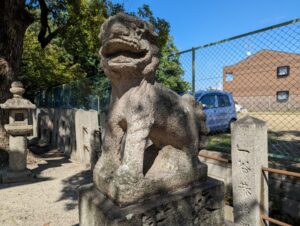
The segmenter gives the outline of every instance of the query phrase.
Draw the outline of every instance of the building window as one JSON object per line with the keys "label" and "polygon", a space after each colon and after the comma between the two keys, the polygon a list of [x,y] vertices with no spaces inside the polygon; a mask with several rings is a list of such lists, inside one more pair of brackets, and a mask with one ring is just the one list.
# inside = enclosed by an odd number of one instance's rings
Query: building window
{"label": "building window", "polygon": [[278,91],[276,95],[277,97],[277,102],[287,102],[289,97],[289,91]]}
{"label": "building window", "polygon": [[279,66],[281,67],[277,67],[277,77],[285,77],[289,75],[289,68],[290,70],[289,66]]}
{"label": "building window", "polygon": [[225,77],[226,82],[230,82],[233,81],[233,73],[227,73],[226,72]]}

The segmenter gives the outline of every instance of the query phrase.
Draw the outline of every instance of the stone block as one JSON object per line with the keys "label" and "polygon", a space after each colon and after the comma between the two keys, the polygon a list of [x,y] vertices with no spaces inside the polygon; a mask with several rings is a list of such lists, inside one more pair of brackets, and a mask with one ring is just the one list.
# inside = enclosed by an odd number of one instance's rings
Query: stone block
{"label": "stone block", "polygon": [[58,149],[68,156],[70,156],[72,153],[76,148],[75,141],[76,137],[75,132],[75,114],[77,110],[78,109],[55,109],[55,128],[54,126],[56,136],[55,138]]}
{"label": "stone block", "polygon": [[[145,175],[142,175],[138,178],[133,177],[130,173],[129,168],[125,165],[121,167],[114,173],[112,168],[110,166],[111,162],[102,156],[100,158],[95,167],[93,177],[95,185],[110,198],[120,205],[125,206],[150,196],[163,192],[176,190],[194,183],[196,181],[205,181],[207,177],[207,165],[200,162],[198,158],[194,158],[190,161],[190,156],[180,150],[176,149],[171,146],[166,146],[158,152],[153,162],[144,162],[145,171]],[[146,154],[144,160],[150,160]],[[104,166],[107,168],[102,168],[99,166]],[[148,149],[148,154],[151,152]]]}
{"label": "stone block", "polygon": [[[199,157],[200,161],[206,164],[207,164],[208,170],[208,176],[213,178],[224,182],[225,186],[225,193],[228,197],[232,196],[232,176],[231,178],[232,172],[232,167],[230,162],[226,163],[227,162],[221,162],[217,160],[210,159],[203,157]],[[231,159],[231,156],[229,156],[223,153],[212,151],[201,150],[200,154],[201,153],[212,156],[216,156],[218,157],[227,159]]]}
{"label": "stone block", "polygon": [[224,191],[224,187],[223,183],[213,179],[209,178],[206,182],[196,184],[165,194],[161,194],[125,207],[121,207],[117,205],[110,199],[100,191],[92,184],[81,187],[79,193],[80,198],[79,201],[80,226],[111,226],[115,225],[122,226],[170,226],[190,226],[194,225],[213,226],[220,226],[224,224],[224,203],[223,199]]}
{"label": "stone block", "polygon": [[48,145],[51,144],[52,138],[53,125],[52,120],[48,111],[43,109],[41,111],[40,109],[37,117],[38,119],[37,125],[38,123],[38,127],[39,133],[38,131],[39,142],[40,144],[44,144]]}
{"label": "stone block", "polygon": [[25,137],[21,136],[10,136],[9,139],[9,169],[12,171],[21,171],[26,169],[27,163],[27,140]]}
{"label": "stone block", "polygon": [[76,153],[72,156],[81,163],[90,166],[95,164],[97,157],[96,159],[97,152],[100,152],[100,136],[98,132],[99,130],[98,116],[98,112],[94,110],[84,111],[86,110],[78,110],[75,114],[75,119],[76,141]]}
{"label": "stone block", "polygon": [[261,213],[268,215],[268,187],[266,183],[267,177],[262,175],[262,167],[268,167],[268,154],[267,127],[265,122],[249,116],[247,116],[233,123],[231,128],[232,134],[232,172],[233,194],[234,216],[235,223],[244,226],[256,226],[263,225],[260,216]]}

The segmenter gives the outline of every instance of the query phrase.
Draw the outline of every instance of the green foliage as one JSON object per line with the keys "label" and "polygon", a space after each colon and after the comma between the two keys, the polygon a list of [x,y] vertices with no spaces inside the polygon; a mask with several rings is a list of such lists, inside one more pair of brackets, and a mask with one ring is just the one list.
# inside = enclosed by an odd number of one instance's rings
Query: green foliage
{"label": "green foliage", "polygon": [[169,38],[167,43],[166,45],[162,47],[161,53],[160,64],[156,74],[158,82],[162,83],[162,84],[178,93],[182,93],[189,90],[190,88],[190,84],[182,79],[183,71],[180,64],[179,60],[178,51],[172,39],[173,38]]}
{"label": "green foliage", "polygon": [[183,71],[180,64],[179,60],[178,51],[174,43],[172,38],[169,33],[170,27],[169,23],[163,19],[154,17],[153,13],[148,5],[144,5],[138,9],[138,16],[142,19],[148,21],[154,25],[155,30],[159,36],[158,43],[161,53],[160,64],[156,74],[157,78],[157,81],[163,84],[167,87],[173,90],[178,93],[182,93],[189,90],[190,86],[188,82],[186,82],[182,79]]}
{"label": "green foliage", "polygon": [[[99,57],[98,53],[100,46],[98,36],[101,25],[107,17],[117,14],[119,12],[125,12],[124,4],[116,4],[109,0],[76,0],[72,1],[64,0],[45,0],[49,11],[46,37],[62,26],[63,28],[45,47],[41,49],[38,37],[40,33],[40,26],[41,20],[34,23],[27,32],[24,42],[24,48],[21,78],[30,89],[28,89],[29,96],[33,97],[36,92],[40,90],[44,90],[61,84],[65,84],[81,78],[89,77],[92,82],[80,88],[85,89],[75,95],[87,96],[88,95],[104,97],[108,96],[109,86],[109,82],[100,67]],[[161,62],[157,74],[157,80],[177,92],[181,93],[189,89],[189,85],[181,79],[182,71],[178,57],[176,54],[178,52],[169,34],[170,26],[168,22],[163,19],[155,17],[153,13],[148,5],[144,5],[135,12],[129,12],[129,14],[138,16],[142,19],[151,22],[159,36],[158,44],[161,51]],[[41,16],[41,8],[38,0],[27,1],[27,5],[33,14],[38,18]]]}
{"label": "green foliage", "polygon": [[60,39],[62,40],[61,45],[66,49],[69,54],[73,56],[74,63],[80,64],[80,66],[86,73],[88,77],[93,76],[98,76],[103,74],[99,67],[99,59],[98,52],[100,44],[99,41],[98,36],[101,24],[104,22],[105,18],[101,10],[103,5],[100,1],[96,0],[81,0],[80,5],[80,11],[74,10],[72,5],[68,8],[69,22],[70,24],[62,34]]}
{"label": "green foliage", "polygon": [[73,62],[71,55],[67,53],[65,49],[55,44],[49,44],[46,48],[42,49],[37,39],[37,36],[33,29],[28,29],[24,41],[24,47],[22,59],[21,74],[21,79],[29,89],[27,89],[27,95],[30,97],[34,96],[36,91],[45,89],[65,83],[67,83],[72,80],[80,79],[86,76],[86,72],[81,69],[79,64]]}
{"label": "green foliage", "polygon": [[[25,2],[26,6],[30,11],[36,18],[36,20],[39,20],[41,15],[40,14],[40,10],[41,12],[42,8],[47,7],[48,19],[51,23],[49,28],[53,30],[54,27],[54,29],[59,26],[66,25],[68,22],[69,16],[67,12],[67,8],[71,6],[73,7],[74,11],[78,12],[80,9],[79,4],[80,6],[80,0],[70,0],[72,1],[66,0],[26,0]],[[44,7],[42,6],[45,5]]]}
{"label": "green foliage", "polygon": [[153,24],[156,32],[157,32],[159,37],[158,40],[158,46],[162,51],[162,48],[166,46],[169,40],[169,38],[170,24],[165,20],[161,18],[155,17],[154,17],[153,13],[150,8],[149,5],[144,4],[143,6],[139,8],[137,14],[141,19],[146,20]]}

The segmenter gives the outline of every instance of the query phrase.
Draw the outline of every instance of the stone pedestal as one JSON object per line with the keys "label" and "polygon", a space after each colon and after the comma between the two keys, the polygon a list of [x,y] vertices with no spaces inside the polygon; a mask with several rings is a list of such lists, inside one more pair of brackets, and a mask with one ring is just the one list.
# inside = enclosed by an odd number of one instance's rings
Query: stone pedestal
{"label": "stone pedestal", "polygon": [[122,208],[117,205],[110,199],[100,191],[92,184],[81,187],[79,193],[80,198],[79,202],[80,222],[80,226],[111,226],[116,225],[121,226],[154,226],[158,225],[163,226],[190,226],[194,225],[213,226],[224,225],[224,219],[223,213],[224,203],[223,199],[224,191],[224,185],[219,181],[209,178],[204,182],[192,185],[179,190],[164,194],[157,195],[150,198]]}
{"label": "stone pedestal", "polygon": [[29,180],[33,179],[33,175],[31,171],[27,169],[25,169],[21,171],[12,171],[8,169],[9,170],[4,171],[2,177],[2,182],[5,183],[13,183],[18,182],[31,181]]}
{"label": "stone pedestal", "polygon": [[29,171],[26,167],[27,163],[27,140],[25,137],[21,136],[10,136],[9,139],[9,168],[3,173],[3,177],[2,179],[3,183],[19,182],[26,181],[30,180],[33,176],[33,175],[30,170]]}
{"label": "stone pedestal", "polygon": [[20,136],[10,136],[9,139],[9,170],[14,171],[22,171],[26,169],[27,161],[27,142],[26,137]]}

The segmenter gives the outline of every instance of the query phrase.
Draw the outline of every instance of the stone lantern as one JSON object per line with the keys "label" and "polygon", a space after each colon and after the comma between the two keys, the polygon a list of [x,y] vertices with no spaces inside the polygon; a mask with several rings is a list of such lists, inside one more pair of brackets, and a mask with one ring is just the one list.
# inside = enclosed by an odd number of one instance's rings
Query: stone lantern
{"label": "stone lantern", "polygon": [[28,100],[23,98],[22,95],[24,94],[25,90],[22,83],[18,81],[14,81],[11,86],[10,91],[14,96],[10,99],[9,99],[4,103],[0,105],[1,108],[7,110],[9,113],[9,124],[6,124],[4,127],[6,131],[9,135],[9,167],[6,173],[4,173],[3,182],[15,182],[25,180],[31,178],[32,175],[30,171],[26,168],[27,164],[27,136],[33,132],[33,126],[29,124],[30,110],[37,107]]}

